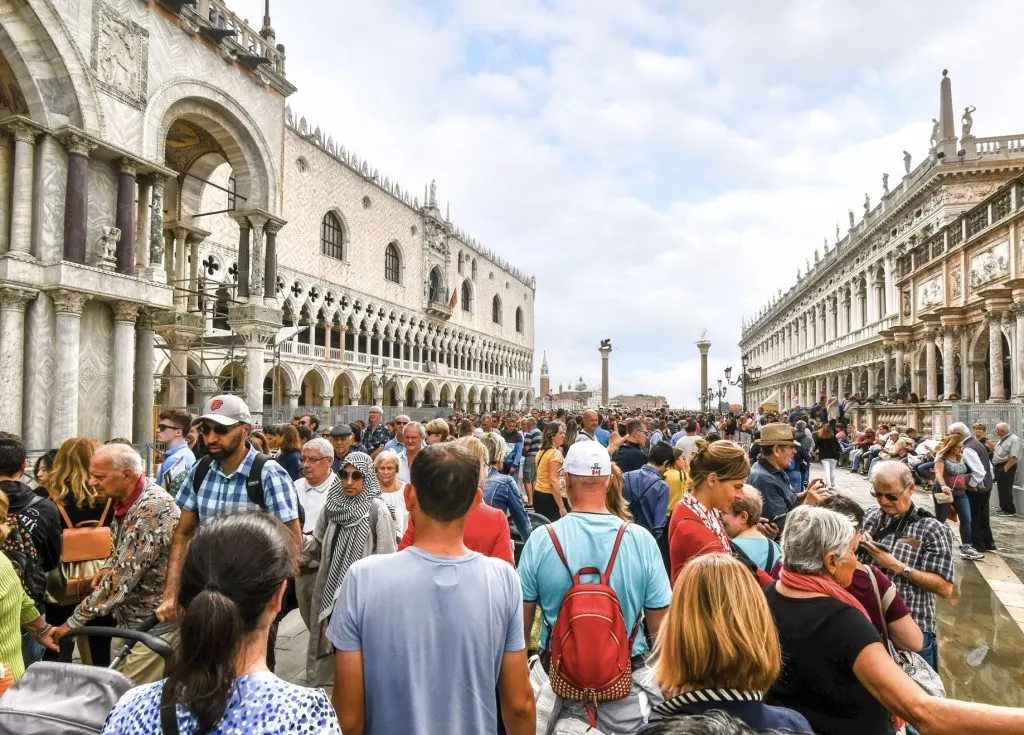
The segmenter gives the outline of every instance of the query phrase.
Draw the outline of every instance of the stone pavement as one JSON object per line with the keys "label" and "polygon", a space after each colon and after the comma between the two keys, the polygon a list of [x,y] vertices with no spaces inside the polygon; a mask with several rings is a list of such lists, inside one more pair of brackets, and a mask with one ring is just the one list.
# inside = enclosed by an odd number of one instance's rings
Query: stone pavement
{"label": "stone pavement", "polygon": [[[951,697],[978,702],[1024,707],[1024,587],[1019,579],[1024,575],[1024,517],[1007,518],[992,516],[992,525],[999,553],[986,553],[984,561],[970,562],[956,558],[956,589],[953,601],[940,600],[938,607],[939,626],[940,672]],[[283,620],[279,628],[277,643],[277,674],[290,681],[304,685],[305,654],[308,636],[299,613],[295,610]],[[854,498],[866,508],[874,505],[866,479],[841,467],[837,473],[837,490]],[[929,510],[933,507],[929,495],[918,491],[914,501]],[[821,477],[821,466],[813,465],[812,477]],[[955,539],[959,539],[955,524],[950,523]]]}

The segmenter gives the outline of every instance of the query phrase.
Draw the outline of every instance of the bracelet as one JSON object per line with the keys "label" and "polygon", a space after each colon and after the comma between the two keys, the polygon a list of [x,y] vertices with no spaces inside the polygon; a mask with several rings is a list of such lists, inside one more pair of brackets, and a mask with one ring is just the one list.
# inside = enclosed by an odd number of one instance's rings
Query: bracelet
{"label": "bracelet", "polygon": [[31,634],[33,638],[37,641],[43,636],[51,630],[53,626],[45,622],[43,627],[37,631]]}

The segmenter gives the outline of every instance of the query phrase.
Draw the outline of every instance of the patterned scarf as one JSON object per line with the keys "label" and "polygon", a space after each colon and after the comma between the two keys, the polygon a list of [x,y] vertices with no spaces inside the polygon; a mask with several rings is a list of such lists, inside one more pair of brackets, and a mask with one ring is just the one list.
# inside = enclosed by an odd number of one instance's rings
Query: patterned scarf
{"label": "patterned scarf", "polygon": [[351,452],[343,459],[342,470],[350,466],[363,475],[363,491],[354,497],[348,497],[343,491],[343,482],[339,476],[328,491],[323,510],[328,522],[322,543],[321,564],[328,563],[328,572],[321,599],[317,623],[322,622],[332,614],[335,598],[351,565],[362,557],[366,542],[370,535],[370,509],[374,499],[379,498],[381,493],[371,458],[363,452]]}
{"label": "patterned scarf", "polygon": [[716,513],[707,508],[698,500],[694,497],[692,493],[687,493],[682,498],[680,502],[692,511],[702,522],[711,531],[716,534],[726,551],[731,548],[730,541]]}

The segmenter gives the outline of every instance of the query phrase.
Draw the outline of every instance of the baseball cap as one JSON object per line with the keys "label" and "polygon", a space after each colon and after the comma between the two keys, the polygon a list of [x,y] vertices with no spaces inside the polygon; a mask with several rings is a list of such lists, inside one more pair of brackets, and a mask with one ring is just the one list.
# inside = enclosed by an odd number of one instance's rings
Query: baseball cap
{"label": "baseball cap", "polygon": [[329,436],[332,438],[340,438],[353,435],[354,433],[351,427],[347,424],[341,423],[331,428]]}
{"label": "baseball cap", "polygon": [[253,420],[247,405],[243,399],[237,396],[224,394],[212,397],[204,404],[202,413],[193,423],[209,420],[224,426],[231,426],[241,423],[249,424]]}
{"label": "baseball cap", "polygon": [[597,441],[583,441],[572,444],[565,457],[564,468],[567,474],[575,476],[611,476],[611,460],[607,449]]}

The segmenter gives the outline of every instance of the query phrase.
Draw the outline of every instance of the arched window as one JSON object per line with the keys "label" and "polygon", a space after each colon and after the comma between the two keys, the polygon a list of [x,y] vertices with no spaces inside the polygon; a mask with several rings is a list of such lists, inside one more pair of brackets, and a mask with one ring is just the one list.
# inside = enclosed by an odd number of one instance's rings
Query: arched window
{"label": "arched window", "polygon": [[515,326],[516,332],[521,333],[524,331],[523,318],[523,313],[521,307],[517,307],[515,314]]}
{"label": "arched window", "polygon": [[431,270],[429,286],[429,301],[436,303],[445,303],[446,301],[444,294],[443,280],[440,269],[436,267]]}
{"label": "arched window", "polygon": [[345,260],[344,243],[344,230],[340,220],[333,212],[327,212],[322,219],[321,236],[322,253],[327,256],[336,259],[341,260]]}
{"label": "arched window", "polygon": [[236,198],[237,187],[236,180],[233,174],[231,174],[228,179],[227,186],[227,197],[226,208],[229,210],[235,210],[237,207],[237,196]]}
{"label": "arched window", "polygon": [[466,312],[472,312],[472,291],[469,280],[464,280],[461,289],[461,298],[462,310]]}
{"label": "arched window", "polygon": [[477,264],[474,258],[471,263],[471,277],[474,282],[477,278]]}
{"label": "arched window", "polygon": [[492,302],[492,321],[497,324],[502,324],[501,303],[500,296],[494,295]]}
{"label": "arched window", "polygon": [[400,283],[401,261],[398,246],[393,242],[387,245],[385,253],[385,276],[386,280],[396,283]]}
{"label": "arched window", "polygon": [[460,251],[457,258],[457,270],[460,275],[463,273],[463,269],[464,257],[462,252]]}

